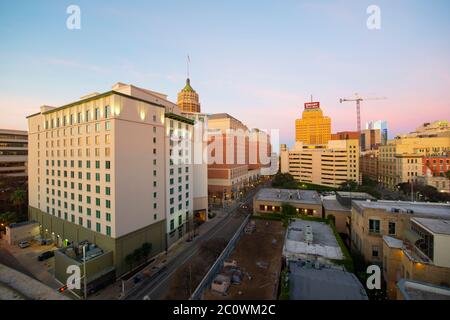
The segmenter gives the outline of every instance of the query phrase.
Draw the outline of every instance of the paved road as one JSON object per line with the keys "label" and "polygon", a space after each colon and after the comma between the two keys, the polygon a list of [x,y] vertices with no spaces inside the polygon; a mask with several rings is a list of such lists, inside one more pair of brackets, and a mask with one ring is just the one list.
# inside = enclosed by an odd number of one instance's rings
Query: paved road
{"label": "paved road", "polygon": [[[227,213],[221,222],[218,223],[207,232],[199,236],[184,250],[176,257],[166,264],[166,268],[157,278],[153,279],[149,282],[143,282],[139,288],[125,299],[137,300],[146,299],[156,300],[164,299],[170,287],[172,277],[177,270],[177,269],[196,255],[202,243],[214,238],[224,238],[228,242],[232,237],[241,224],[248,212],[238,208],[238,204],[235,204],[226,209]],[[243,202],[249,205],[254,195],[259,189],[259,187],[254,190],[250,191]]]}

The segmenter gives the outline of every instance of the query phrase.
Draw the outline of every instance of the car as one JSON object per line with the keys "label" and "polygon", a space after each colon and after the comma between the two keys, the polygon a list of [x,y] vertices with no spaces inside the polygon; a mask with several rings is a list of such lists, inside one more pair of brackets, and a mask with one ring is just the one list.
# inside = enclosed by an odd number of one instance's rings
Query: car
{"label": "car", "polygon": [[54,251],[46,251],[44,252],[38,256],[38,261],[43,261],[48,259],[54,256]]}
{"label": "car", "polygon": [[30,243],[27,241],[21,241],[18,245],[19,247],[23,249],[24,248],[26,248],[30,246]]}

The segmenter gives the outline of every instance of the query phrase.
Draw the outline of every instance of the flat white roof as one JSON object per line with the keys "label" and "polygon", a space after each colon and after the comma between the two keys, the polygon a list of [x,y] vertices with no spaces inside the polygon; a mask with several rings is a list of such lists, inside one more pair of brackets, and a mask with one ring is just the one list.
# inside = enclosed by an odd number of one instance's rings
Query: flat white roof
{"label": "flat white roof", "polygon": [[310,190],[287,189],[267,188],[263,188],[256,194],[255,199],[262,201],[277,201],[295,203],[317,204],[320,205],[321,201],[320,195],[316,191]]}
{"label": "flat white roof", "polygon": [[[336,260],[342,260],[344,256],[331,228],[326,223],[306,220],[296,219],[289,225],[285,240],[285,243],[283,249],[283,253],[288,259],[296,258],[307,255],[311,255]],[[305,231],[307,226],[311,226],[313,237],[312,243],[308,244],[306,241]]]}
{"label": "flat white roof", "polygon": [[439,286],[433,285],[429,283],[417,281],[412,280],[400,279],[397,285],[403,296],[405,300],[450,300],[450,288],[446,287]]}
{"label": "flat white roof", "polygon": [[418,202],[396,201],[388,201],[384,200],[374,201],[367,201],[353,200],[352,204],[358,207],[363,208],[368,208],[379,209],[384,210],[391,213],[395,213],[393,210],[398,208],[399,212],[396,213],[405,213],[409,211],[410,214],[420,214],[425,216],[436,217],[442,217],[445,219],[450,219],[450,204],[436,203]]}
{"label": "flat white roof", "polygon": [[428,229],[433,233],[450,235],[450,220],[435,219],[415,217],[410,220],[414,221],[420,225],[424,226],[427,230]]}

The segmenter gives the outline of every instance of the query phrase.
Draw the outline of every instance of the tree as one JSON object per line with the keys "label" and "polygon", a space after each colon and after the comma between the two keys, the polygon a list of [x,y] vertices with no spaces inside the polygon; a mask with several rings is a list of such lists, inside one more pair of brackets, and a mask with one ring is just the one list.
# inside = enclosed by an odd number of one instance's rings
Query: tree
{"label": "tree", "polygon": [[327,215],[327,220],[330,221],[334,226],[335,224],[335,216],[331,214]]}
{"label": "tree", "polygon": [[287,203],[283,203],[282,206],[282,211],[281,211],[284,216],[287,217],[296,215],[296,208],[293,206]]}
{"label": "tree", "polygon": [[14,223],[18,221],[18,215],[12,212],[6,212],[1,214],[0,215],[0,223],[5,225],[6,226],[12,223]]}
{"label": "tree", "polygon": [[152,247],[151,243],[146,242],[142,245],[141,249],[143,257],[144,255],[145,261],[147,261],[148,257],[149,256],[152,249]]}
{"label": "tree", "polygon": [[26,199],[26,195],[25,191],[21,189],[16,189],[11,195],[10,199],[13,204],[13,205],[17,207],[17,213],[20,215],[22,215],[22,209]]}
{"label": "tree", "polygon": [[356,181],[352,180],[348,180],[344,182],[340,185],[340,190],[347,191],[357,191],[358,187],[358,183]]}
{"label": "tree", "polygon": [[138,263],[141,261],[143,257],[143,253],[142,248],[138,248],[136,249],[135,249],[133,253],[134,261]]}
{"label": "tree", "polygon": [[287,173],[277,173],[274,177],[272,181],[272,186],[275,187],[289,189],[295,189],[299,186],[298,185],[294,178],[291,174]]}
{"label": "tree", "polygon": [[133,254],[129,254],[125,257],[125,261],[127,265],[129,265],[131,271],[133,268],[134,256]]}

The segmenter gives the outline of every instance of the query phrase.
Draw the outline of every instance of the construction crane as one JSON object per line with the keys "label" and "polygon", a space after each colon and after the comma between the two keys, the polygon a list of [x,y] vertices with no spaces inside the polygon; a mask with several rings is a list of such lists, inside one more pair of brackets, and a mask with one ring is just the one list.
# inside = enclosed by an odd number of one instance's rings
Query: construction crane
{"label": "construction crane", "polygon": [[356,98],[342,98],[338,101],[340,101],[340,103],[347,102],[356,102],[357,122],[357,129],[358,133],[361,133],[361,126],[360,111],[360,107],[361,101],[372,100],[381,100],[388,99],[385,97],[378,97],[364,98],[360,97],[356,92],[355,97]]}

